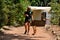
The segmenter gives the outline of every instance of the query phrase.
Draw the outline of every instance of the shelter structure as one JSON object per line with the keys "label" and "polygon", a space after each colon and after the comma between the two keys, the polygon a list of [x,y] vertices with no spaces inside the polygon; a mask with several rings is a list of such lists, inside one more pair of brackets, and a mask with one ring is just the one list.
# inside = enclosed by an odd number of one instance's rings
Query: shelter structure
{"label": "shelter structure", "polygon": [[29,6],[29,9],[30,7],[33,13],[33,17],[34,21],[30,24],[38,26],[44,26],[45,25],[45,21],[47,21],[43,19],[46,19],[46,13],[49,13],[51,9],[51,7],[39,7],[33,6]]}

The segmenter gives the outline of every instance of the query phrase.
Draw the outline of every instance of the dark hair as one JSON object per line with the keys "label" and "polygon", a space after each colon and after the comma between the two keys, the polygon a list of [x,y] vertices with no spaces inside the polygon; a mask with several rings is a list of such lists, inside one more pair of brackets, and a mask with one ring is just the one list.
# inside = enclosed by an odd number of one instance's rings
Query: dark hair
{"label": "dark hair", "polygon": [[28,6],[27,9],[27,11],[30,11],[31,10]]}

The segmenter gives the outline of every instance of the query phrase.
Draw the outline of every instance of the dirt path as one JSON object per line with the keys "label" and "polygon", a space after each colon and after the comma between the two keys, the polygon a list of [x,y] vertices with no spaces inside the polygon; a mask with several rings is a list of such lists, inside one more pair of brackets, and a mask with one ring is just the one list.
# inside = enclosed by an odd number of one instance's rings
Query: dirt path
{"label": "dirt path", "polygon": [[22,34],[24,33],[24,27],[5,27],[8,28],[2,31],[5,32],[1,35],[0,36],[0,40],[55,40],[53,35],[47,31],[46,31],[44,27],[37,27],[37,31],[35,35],[32,35],[33,31],[31,26],[30,29],[29,35]]}

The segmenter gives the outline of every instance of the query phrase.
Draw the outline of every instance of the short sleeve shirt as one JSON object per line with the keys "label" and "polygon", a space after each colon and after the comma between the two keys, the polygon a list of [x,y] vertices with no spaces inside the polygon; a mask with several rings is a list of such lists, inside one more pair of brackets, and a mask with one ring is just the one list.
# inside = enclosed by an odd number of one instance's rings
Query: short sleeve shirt
{"label": "short sleeve shirt", "polygon": [[25,14],[29,15],[24,18],[28,19],[32,18],[32,11],[26,11]]}

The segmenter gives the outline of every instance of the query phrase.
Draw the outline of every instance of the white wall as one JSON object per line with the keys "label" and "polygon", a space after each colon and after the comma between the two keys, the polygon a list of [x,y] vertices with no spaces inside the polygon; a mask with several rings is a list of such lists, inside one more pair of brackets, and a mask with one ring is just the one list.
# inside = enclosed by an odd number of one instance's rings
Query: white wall
{"label": "white wall", "polygon": [[34,20],[41,20],[41,10],[34,10],[33,12],[33,16]]}

